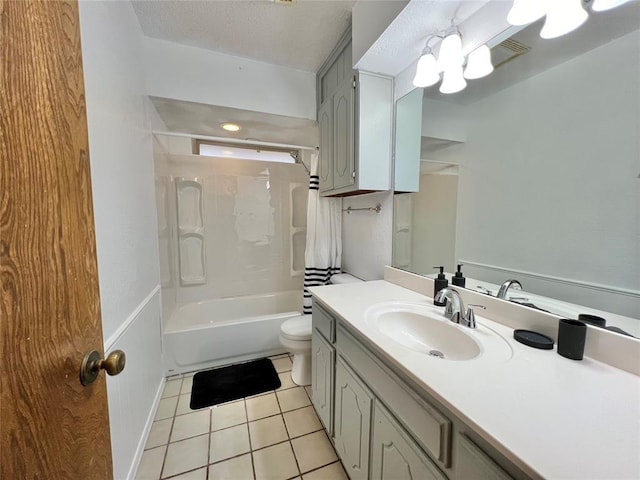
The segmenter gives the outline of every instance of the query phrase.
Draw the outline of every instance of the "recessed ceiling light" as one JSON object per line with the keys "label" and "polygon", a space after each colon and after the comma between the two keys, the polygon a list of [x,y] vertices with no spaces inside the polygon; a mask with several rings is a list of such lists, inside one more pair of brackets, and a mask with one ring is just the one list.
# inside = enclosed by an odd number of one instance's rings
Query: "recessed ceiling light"
{"label": "recessed ceiling light", "polygon": [[221,124],[221,126],[224,130],[232,132],[236,132],[240,130],[240,126],[236,124],[230,123],[225,123]]}

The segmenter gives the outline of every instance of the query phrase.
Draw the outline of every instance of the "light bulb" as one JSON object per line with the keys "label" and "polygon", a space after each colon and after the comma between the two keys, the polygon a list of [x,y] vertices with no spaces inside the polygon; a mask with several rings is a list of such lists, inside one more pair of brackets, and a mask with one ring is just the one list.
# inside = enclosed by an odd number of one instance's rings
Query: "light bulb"
{"label": "light bulb", "polygon": [[600,12],[600,11],[604,11],[615,8],[623,4],[628,2],[630,0],[595,0],[592,7],[592,10]]}
{"label": "light bulb", "polygon": [[[513,5],[508,14],[507,19],[508,23],[512,25],[525,25],[533,22],[544,16],[547,12],[547,0],[514,0]],[[559,0],[550,0],[554,2]]]}
{"label": "light bulb", "polygon": [[483,45],[469,54],[466,67],[464,71],[464,78],[469,79],[478,79],[490,74],[494,69],[494,68],[491,62],[491,52],[487,45]]}
{"label": "light bulb", "polygon": [[441,85],[439,91],[444,94],[450,94],[458,92],[464,89],[467,84],[464,78],[462,65],[456,65],[458,66],[453,66],[444,72],[442,84]]}
{"label": "light bulb", "polygon": [[433,85],[439,81],[440,79],[439,71],[436,60],[430,49],[425,49],[417,64],[416,74],[413,80],[413,85],[416,87],[428,87]]}
{"label": "light bulb", "polygon": [[453,67],[461,67],[464,59],[462,53],[462,41],[460,36],[457,32],[453,32],[445,37],[441,44],[438,59],[438,68],[442,71],[446,71]]}
{"label": "light bulb", "polygon": [[548,10],[546,20],[540,34],[541,38],[549,39],[558,37],[568,33],[574,30],[584,23],[588,19],[588,14],[582,6],[581,0],[554,0],[548,4]]}

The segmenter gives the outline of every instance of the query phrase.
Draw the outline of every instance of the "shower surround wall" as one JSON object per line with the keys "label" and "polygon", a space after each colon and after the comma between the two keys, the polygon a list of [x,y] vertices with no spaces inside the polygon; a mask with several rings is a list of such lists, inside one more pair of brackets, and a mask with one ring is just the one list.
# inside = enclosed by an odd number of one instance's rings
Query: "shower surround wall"
{"label": "shower surround wall", "polygon": [[[302,299],[308,177],[302,166],[298,165],[168,153],[170,149],[161,137],[156,140],[155,160],[159,247],[164,313],[165,346],[176,344],[167,340],[167,334],[194,332],[199,338],[208,334],[201,329],[215,327],[216,320],[228,314],[214,310],[207,313],[199,325],[186,325],[179,316],[186,304],[214,304],[211,300],[239,297],[238,302],[261,295],[297,291]],[[203,352],[196,364],[200,367],[207,362],[219,363],[218,352],[212,347],[210,352]],[[237,343],[237,358],[252,355],[252,347],[234,337],[228,340]],[[165,365],[167,372],[176,370],[175,359],[181,355],[165,351]],[[282,303],[282,313],[300,310],[288,300]],[[278,311],[255,311],[254,317],[271,316]],[[246,323],[247,318],[225,319],[224,323]],[[273,325],[272,337],[277,340],[277,325]],[[189,366],[181,365],[179,369],[186,370]],[[250,330],[244,333],[250,337]]]}

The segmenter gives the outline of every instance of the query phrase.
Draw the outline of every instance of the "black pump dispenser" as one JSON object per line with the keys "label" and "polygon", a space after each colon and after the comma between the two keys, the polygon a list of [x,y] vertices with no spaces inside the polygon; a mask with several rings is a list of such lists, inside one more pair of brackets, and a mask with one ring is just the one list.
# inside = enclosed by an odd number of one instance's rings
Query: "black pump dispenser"
{"label": "black pump dispenser", "polygon": [[440,272],[437,277],[434,281],[434,305],[439,306],[445,306],[446,300],[442,302],[435,301],[435,297],[438,292],[444,288],[448,287],[448,281],[444,274],[444,266],[440,266],[432,268],[439,268]]}
{"label": "black pump dispenser", "polygon": [[456,286],[463,287],[465,287],[466,279],[463,275],[461,271],[462,264],[458,264],[457,267],[457,272],[453,275],[452,280],[452,284]]}

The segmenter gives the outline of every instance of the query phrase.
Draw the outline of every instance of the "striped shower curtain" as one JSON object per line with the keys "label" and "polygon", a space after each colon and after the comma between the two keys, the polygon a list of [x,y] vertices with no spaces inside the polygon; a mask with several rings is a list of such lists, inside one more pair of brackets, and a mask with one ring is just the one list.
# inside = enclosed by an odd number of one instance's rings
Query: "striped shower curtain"
{"label": "striped shower curtain", "polygon": [[311,314],[311,295],[308,291],[308,287],[323,285],[329,283],[330,277],[335,274],[340,273],[342,248],[341,241],[341,199],[323,197],[319,196],[319,178],[318,173],[319,155],[317,151],[311,157],[310,180],[308,203],[305,260],[304,290],[303,309],[304,314]]}

